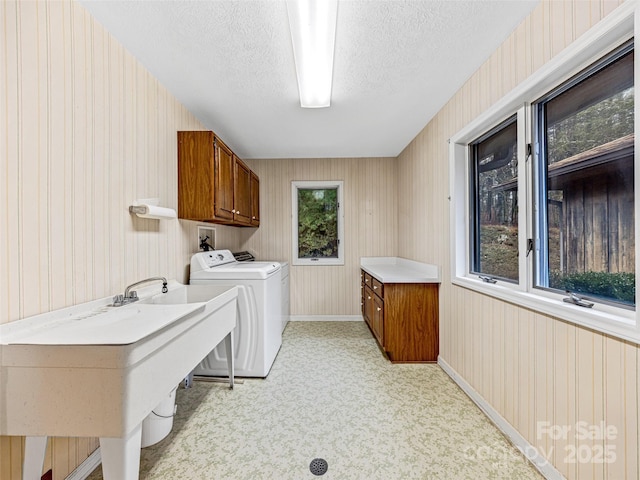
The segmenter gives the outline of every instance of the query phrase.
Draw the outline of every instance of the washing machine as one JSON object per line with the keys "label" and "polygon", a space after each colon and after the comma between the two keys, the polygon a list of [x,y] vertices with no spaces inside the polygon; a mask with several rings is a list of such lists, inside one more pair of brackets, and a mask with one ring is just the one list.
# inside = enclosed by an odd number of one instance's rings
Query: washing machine
{"label": "washing machine", "polygon": [[[214,250],[193,254],[191,261],[190,284],[238,285],[239,289],[238,296],[237,325],[234,332],[235,362],[235,375],[241,377],[267,377],[282,343],[281,265],[277,262],[239,262],[229,250]],[[220,343],[196,368],[193,374],[203,376],[226,377],[228,374],[225,345]]]}

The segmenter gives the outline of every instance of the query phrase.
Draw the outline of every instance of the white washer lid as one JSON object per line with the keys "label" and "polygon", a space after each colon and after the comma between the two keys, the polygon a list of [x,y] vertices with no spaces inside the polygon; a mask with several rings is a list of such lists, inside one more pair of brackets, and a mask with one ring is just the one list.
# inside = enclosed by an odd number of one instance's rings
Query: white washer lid
{"label": "white washer lid", "polygon": [[200,280],[209,279],[213,280],[224,279],[238,280],[249,279],[264,279],[280,270],[280,264],[277,262],[236,262],[209,268],[191,273],[191,279],[196,279]]}

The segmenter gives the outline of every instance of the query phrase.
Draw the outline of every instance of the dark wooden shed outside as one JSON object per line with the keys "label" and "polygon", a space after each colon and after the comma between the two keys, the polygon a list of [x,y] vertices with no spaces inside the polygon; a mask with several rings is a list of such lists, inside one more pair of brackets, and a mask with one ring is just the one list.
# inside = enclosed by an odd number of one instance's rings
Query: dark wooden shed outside
{"label": "dark wooden shed outside", "polygon": [[[557,243],[555,247],[550,245],[550,268],[557,268],[565,274],[594,271],[611,273],[626,272],[631,273],[635,272],[634,197],[634,135],[631,134],[559,161],[549,166],[547,174],[549,195],[548,210],[550,231],[557,229],[559,238],[549,241]],[[492,188],[496,192],[516,189],[517,178]]]}

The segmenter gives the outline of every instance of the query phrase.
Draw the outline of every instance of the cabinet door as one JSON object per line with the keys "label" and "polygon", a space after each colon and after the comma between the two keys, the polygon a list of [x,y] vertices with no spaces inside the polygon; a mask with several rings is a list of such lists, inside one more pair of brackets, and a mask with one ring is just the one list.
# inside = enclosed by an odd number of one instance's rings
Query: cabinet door
{"label": "cabinet door", "polygon": [[250,188],[251,194],[251,226],[259,226],[260,222],[260,211],[259,188],[259,179],[257,175],[251,170],[250,180],[251,184]]}
{"label": "cabinet door", "polygon": [[251,178],[249,168],[238,158],[234,156],[234,167],[235,171],[234,180],[234,209],[233,211],[235,224],[251,225]]}
{"label": "cabinet door", "polygon": [[215,217],[214,210],[214,193],[215,189],[213,180],[214,174],[214,141],[212,132],[206,131],[178,131],[178,214],[179,218],[204,221],[213,221]]}
{"label": "cabinet door", "polygon": [[233,154],[229,148],[217,138],[215,138],[214,148],[215,152],[214,194],[214,212],[216,219],[233,221],[234,217],[234,161]]}
{"label": "cabinet door", "polygon": [[372,308],[373,312],[372,323],[372,330],[380,345],[384,350],[384,305],[382,300],[378,296],[374,294],[373,299],[373,306]]}
{"label": "cabinet door", "polygon": [[364,291],[364,306],[363,304],[364,312],[364,318],[369,327],[373,329],[372,324],[374,305],[374,295],[371,289],[365,284]]}

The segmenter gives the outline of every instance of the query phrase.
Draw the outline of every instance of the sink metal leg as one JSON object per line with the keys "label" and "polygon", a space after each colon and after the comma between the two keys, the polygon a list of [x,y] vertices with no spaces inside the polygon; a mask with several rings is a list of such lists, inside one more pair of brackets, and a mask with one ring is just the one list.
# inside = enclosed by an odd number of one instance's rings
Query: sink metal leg
{"label": "sink metal leg", "polygon": [[112,438],[100,437],[100,445],[102,461],[102,467],[104,480],[138,480],[139,476],[141,441],[141,422],[137,427],[125,437],[121,438]]}
{"label": "sink metal leg", "polygon": [[192,387],[193,386],[194,378],[194,371],[192,370],[184,379],[184,388],[187,389]]}
{"label": "sink metal leg", "polygon": [[234,371],[234,342],[233,329],[225,338],[225,347],[228,367],[229,381],[229,388],[232,389],[234,388]]}
{"label": "sink metal leg", "polygon": [[23,465],[22,480],[40,480],[43,469],[48,437],[46,436],[27,436],[25,440],[25,452]]}

